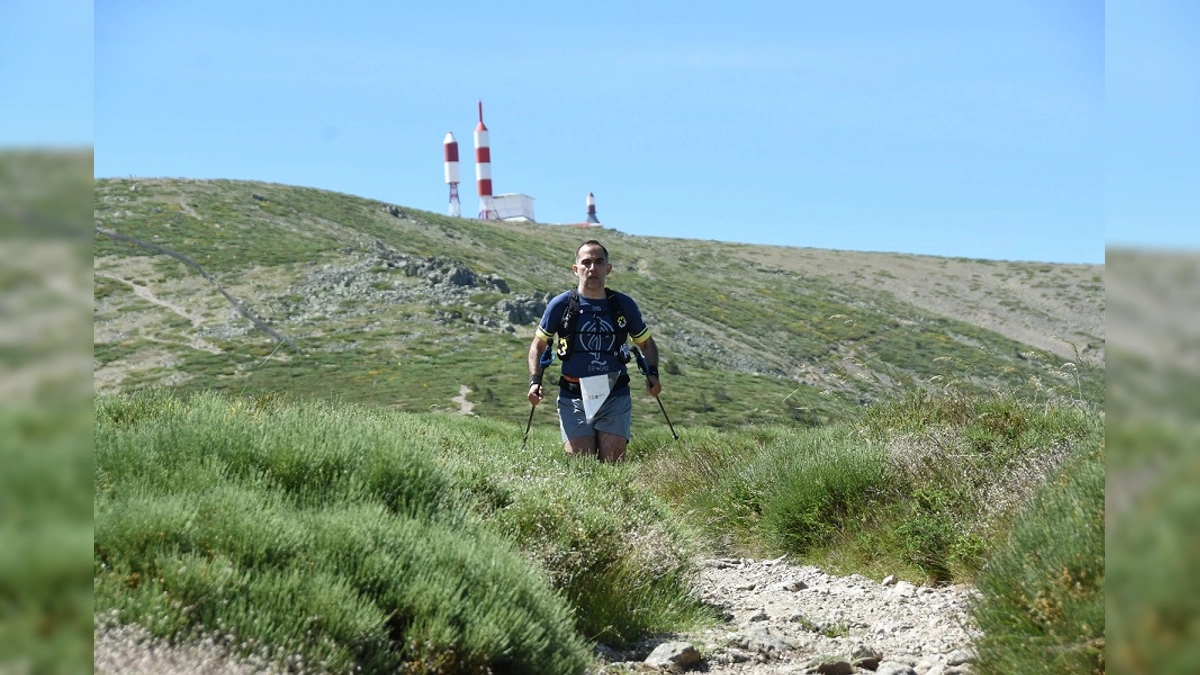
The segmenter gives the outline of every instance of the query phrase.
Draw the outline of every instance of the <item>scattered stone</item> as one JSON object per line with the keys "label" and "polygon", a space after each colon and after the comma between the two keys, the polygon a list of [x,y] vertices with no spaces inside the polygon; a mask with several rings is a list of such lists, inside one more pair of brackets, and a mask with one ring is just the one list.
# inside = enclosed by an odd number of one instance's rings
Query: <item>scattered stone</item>
{"label": "scattered stone", "polygon": [[[783,672],[817,672],[816,667],[837,668],[840,661],[854,673],[886,672],[885,667],[894,675],[917,675],[912,666],[921,662],[926,668],[921,675],[949,675],[948,656],[957,649],[969,654],[972,636],[968,609],[974,590],[963,586],[916,587],[913,583],[896,581],[888,585],[857,575],[842,577],[830,575],[813,566],[800,566],[781,561],[720,558],[699,562],[695,584],[700,598],[722,611],[727,620],[724,626],[677,638],[704,645],[704,670],[711,675],[770,675]],[[813,660],[815,654],[832,655],[823,660]],[[792,584],[807,591],[791,592]]]}
{"label": "scattered stone", "polygon": [[[341,251],[352,259],[342,264],[326,264],[312,270],[302,282],[287,289],[280,298],[264,298],[267,305],[278,308],[278,315],[270,318],[281,324],[309,325],[332,318],[347,318],[367,315],[380,305],[413,304],[431,307],[465,307],[471,311],[444,311],[435,314],[434,319],[440,325],[463,322],[512,333],[515,326],[527,326],[538,321],[552,296],[534,297],[521,296],[507,297],[510,292],[507,282],[495,274],[481,275],[461,261],[444,257],[418,257],[399,251],[376,239],[373,248],[368,251],[353,248]],[[482,299],[494,292],[496,301]]]}
{"label": "scattered stone", "polygon": [[603,644],[597,644],[593,650],[593,655],[602,660],[609,663],[617,662],[622,660],[622,655],[611,647]]}
{"label": "scattered stone", "polygon": [[699,652],[688,642],[677,641],[659,644],[645,660],[644,664],[657,668],[668,668],[675,672],[681,672],[689,669],[699,664],[701,658]]}
{"label": "scattered stone", "polygon": [[875,671],[877,675],[918,675],[909,664],[892,661],[885,661],[880,663]]}
{"label": "scattered stone", "polygon": [[861,643],[854,646],[851,652],[851,659],[852,663],[855,667],[873,671],[877,670],[882,658],[882,652],[872,647]]}
{"label": "scattered stone", "polygon": [[814,672],[824,675],[853,675],[855,668],[849,662],[842,660],[836,660],[832,661],[826,661],[821,663],[814,668]]}
{"label": "scattered stone", "polygon": [[946,659],[946,664],[950,666],[960,666],[973,660],[972,655],[967,651],[960,649],[956,649],[949,654]]}
{"label": "scattered stone", "polygon": [[[597,645],[594,654],[605,664],[604,673],[701,670],[709,675],[777,675],[781,673],[841,673],[888,675],[967,675],[972,657],[972,631],[968,609],[975,590],[961,586],[924,587],[924,591],[902,595],[894,588],[855,575],[844,577],[829,575],[815,567],[794,565],[784,562],[722,558],[698,562],[694,584],[696,595],[723,614],[726,623],[707,630],[672,636],[672,642],[658,645],[647,657],[651,644],[627,653]],[[111,651],[109,643],[97,632],[97,665]],[[784,591],[784,586],[797,580],[812,590],[802,593]],[[110,664],[133,656],[122,655]],[[110,672],[135,672],[113,668]],[[704,645],[702,653],[693,645]]]}

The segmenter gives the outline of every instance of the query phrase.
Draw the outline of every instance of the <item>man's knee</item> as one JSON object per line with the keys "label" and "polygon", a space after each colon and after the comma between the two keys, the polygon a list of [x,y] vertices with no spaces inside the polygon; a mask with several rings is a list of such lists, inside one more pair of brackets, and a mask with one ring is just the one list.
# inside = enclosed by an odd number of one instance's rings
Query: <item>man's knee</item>
{"label": "man's knee", "polygon": [[567,455],[572,456],[593,456],[597,454],[597,443],[595,437],[582,437],[570,439],[564,444],[564,448]]}
{"label": "man's knee", "polygon": [[605,432],[599,432],[598,437],[598,449],[600,461],[605,461],[614,462],[623,460],[628,440],[622,436]]}

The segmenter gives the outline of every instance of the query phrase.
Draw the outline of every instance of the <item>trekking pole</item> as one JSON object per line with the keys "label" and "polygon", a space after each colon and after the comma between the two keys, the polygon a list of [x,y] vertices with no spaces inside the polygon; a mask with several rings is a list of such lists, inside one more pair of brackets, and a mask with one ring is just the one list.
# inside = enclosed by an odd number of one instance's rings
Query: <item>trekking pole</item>
{"label": "trekking pole", "polygon": [[[543,371],[552,363],[553,357],[553,351],[551,346],[547,346],[539,358],[539,368]],[[531,403],[531,408],[522,443],[522,450],[525,449],[536,405]]]}
{"label": "trekking pole", "polygon": [[[646,377],[648,386],[651,384],[650,377],[649,368],[640,350],[635,345],[631,350],[635,357],[639,369]],[[660,397],[654,396],[662,412],[674,439],[678,441],[679,437],[675,431],[663,404]]]}

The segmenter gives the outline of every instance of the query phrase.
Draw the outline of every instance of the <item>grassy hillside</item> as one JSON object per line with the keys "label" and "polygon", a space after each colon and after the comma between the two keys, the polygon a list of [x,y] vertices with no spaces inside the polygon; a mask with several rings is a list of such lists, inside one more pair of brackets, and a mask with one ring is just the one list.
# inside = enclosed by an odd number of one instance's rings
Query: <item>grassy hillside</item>
{"label": "grassy hillside", "polygon": [[[183,391],[263,392],[393,407],[404,411],[461,410],[521,424],[526,417],[524,355],[545,298],[571,286],[570,257],[581,240],[594,235],[608,246],[615,269],[609,285],[637,297],[663,353],[667,408],[677,425],[727,427],[750,423],[817,425],[853,416],[855,410],[906,388],[1015,391],[1031,401],[1062,397],[1103,400],[1103,267],[1035,264],[825,251],[636,236],[619,232],[455,219],[322,190],[252,182],[114,179],[95,181],[95,226],[162,246],[194,260],[249,311],[297,345],[298,351],[252,326],[199,271],[168,255],[97,234],[95,249],[94,369],[97,392],[128,391],[160,385]],[[664,425],[656,405],[635,403],[636,429]],[[545,405],[534,420],[553,426],[553,409]]]}

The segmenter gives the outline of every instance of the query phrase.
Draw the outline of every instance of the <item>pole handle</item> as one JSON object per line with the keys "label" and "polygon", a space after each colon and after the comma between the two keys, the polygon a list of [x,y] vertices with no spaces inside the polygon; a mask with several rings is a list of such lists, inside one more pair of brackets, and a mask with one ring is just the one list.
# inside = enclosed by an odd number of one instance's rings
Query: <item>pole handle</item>
{"label": "pole handle", "polygon": [[639,371],[648,376],[649,374],[649,369],[644,357],[639,349],[635,346],[630,349],[635,358]]}

